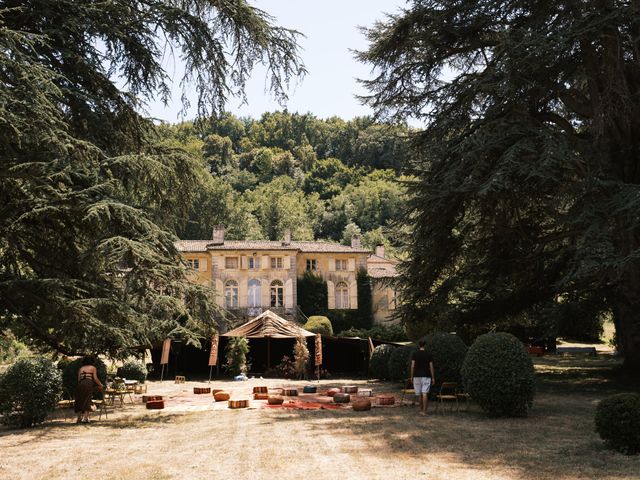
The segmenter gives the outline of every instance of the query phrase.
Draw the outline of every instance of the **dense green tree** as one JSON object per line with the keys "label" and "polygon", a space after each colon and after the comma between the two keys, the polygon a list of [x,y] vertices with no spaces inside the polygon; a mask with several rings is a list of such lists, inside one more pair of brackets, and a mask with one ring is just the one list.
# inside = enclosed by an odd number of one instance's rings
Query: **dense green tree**
{"label": "dense green tree", "polygon": [[348,185],[333,202],[334,207],[343,210],[350,221],[354,222],[365,231],[373,230],[379,226],[385,226],[388,222],[400,219],[406,206],[404,188],[395,180],[380,179],[379,171],[370,176],[364,177],[359,183]]}
{"label": "dense green tree", "polygon": [[463,325],[505,318],[561,296],[602,297],[612,313],[626,366],[640,368],[640,226],[638,219],[640,196],[640,58],[637,47],[640,40],[640,11],[637,2],[611,0],[540,2],[448,2],[436,0],[413,1],[405,10],[368,30],[369,48],[358,57],[374,67],[375,78],[364,82],[371,94],[365,99],[381,117],[418,118],[427,126],[416,142],[416,173],[420,178],[413,188],[412,213],[407,219],[416,226],[409,240],[410,258],[402,267],[402,315],[406,322],[441,321]]}
{"label": "dense green tree", "polygon": [[215,174],[221,173],[233,169],[236,165],[236,161],[233,152],[233,145],[231,140],[229,137],[225,137],[215,134],[210,134],[205,139],[202,149],[204,158],[209,167],[210,171]]}
{"label": "dense green tree", "polygon": [[212,133],[231,140],[234,151],[239,152],[241,148],[241,140],[246,134],[246,125],[247,124],[230,113],[226,112],[219,116],[211,118],[206,129]]}
{"label": "dense green tree", "polygon": [[328,199],[338,194],[349,184],[357,180],[360,174],[358,171],[348,167],[339,160],[335,158],[330,158],[319,161],[318,160],[304,180],[304,190],[308,193],[317,193],[321,199]]}
{"label": "dense green tree", "polygon": [[317,160],[317,156],[312,146],[308,142],[305,137],[300,145],[296,146],[293,150],[293,154],[295,158],[303,170],[303,171],[307,172],[311,170],[315,164]]}
{"label": "dense green tree", "polygon": [[316,195],[305,196],[303,192],[297,188],[295,181],[289,177],[276,177],[272,182],[258,187],[253,191],[245,193],[246,207],[254,214],[262,228],[265,236],[270,240],[282,240],[285,230],[289,229],[294,240],[311,240],[315,238],[314,232],[315,224],[322,215],[317,209],[323,209]]}
{"label": "dense green tree", "polygon": [[170,79],[162,64],[166,48],[178,49],[185,64],[184,87],[199,92],[197,107],[201,115],[220,110],[229,96],[242,93],[247,76],[257,62],[268,64],[274,95],[282,99],[287,80],[304,72],[296,55],[295,32],[274,26],[271,17],[242,1],[137,1],[81,2],[69,0],[38,0],[30,2],[4,1],[0,11],[0,311],[0,328],[8,328],[31,343],[68,354],[93,351],[121,354],[124,348],[145,345],[168,335],[181,336],[191,341],[214,326],[211,291],[187,282],[174,247],[174,229],[185,219],[200,181],[198,159],[162,141],[152,123],[138,113],[148,98],[168,99]]}
{"label": "dense green tree", "polygon": [[360,237],[362,234],[360,227],[355,223],[351,222],[346,225],[342,233],[341,243],[344,245],[351,245],[353,237],[356,236]]}

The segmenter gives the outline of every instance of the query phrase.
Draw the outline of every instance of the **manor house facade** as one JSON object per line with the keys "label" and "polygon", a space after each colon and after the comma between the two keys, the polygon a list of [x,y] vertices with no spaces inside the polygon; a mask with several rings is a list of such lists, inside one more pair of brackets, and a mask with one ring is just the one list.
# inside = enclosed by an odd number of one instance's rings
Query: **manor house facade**
{"label": "manor house facade", "polygon": [[[361,247],[359,237],[354,237],[350,246],[327,242],[292,241],[287,231],[282,241],[225,240],[223,227],[215,227],[211,240],[179,240],[176,246],[190,270],[189,276],[194,282],[215,288],[218,304],[239,318],[253,317],[268,309],[288,318],[298,318],[301,314],[297,301],[297,279],[310,271],[322,277],[327,283],[327,308],[345,310],[358,308],[358,287],[356,279],[359,268],[367,269],[372,282],[372,303],[374,322],[379,323],[388,322],[395,308],[395,292],[387,284],[386,280],[396,275],[395,262],[384,257],[384,247],[377,246],[375,253]],[[316,312],[304,312],[311,315]]]}

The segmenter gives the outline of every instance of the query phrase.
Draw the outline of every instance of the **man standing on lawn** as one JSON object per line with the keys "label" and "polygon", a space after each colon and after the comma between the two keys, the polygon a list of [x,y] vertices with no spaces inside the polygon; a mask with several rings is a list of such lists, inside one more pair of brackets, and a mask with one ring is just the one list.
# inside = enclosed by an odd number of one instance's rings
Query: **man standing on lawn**
{"label": "man standing on lawn", "polygon": [[435,376],[432,356],[425,350],[425,340],[420,340],[418,344],[419,348],[412,354],[411,365],[411,377],[413,381],[415,395],[419,396],[420,400],[420,415],[426,415],[428,402],[428,395],[431,385],[435,383]]}

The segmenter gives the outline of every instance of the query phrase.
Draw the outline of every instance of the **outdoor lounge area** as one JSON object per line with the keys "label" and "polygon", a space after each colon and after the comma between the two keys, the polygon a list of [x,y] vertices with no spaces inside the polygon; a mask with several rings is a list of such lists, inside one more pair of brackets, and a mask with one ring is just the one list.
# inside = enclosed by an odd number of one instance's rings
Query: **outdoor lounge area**
{"label": "outdoor lounge area", "polygon": [[[604,392],[611,392],[610,370],[619,362],[603,353],[596,358],[585,356],[546,356],[535,359],[540,393],[528,419],[488,419],[473,402],[467,408],[438,410],[431,404],[429,416],[421,418],[407,396],[403,406],[401,387],[399,383],[346,379],[315,382],[252,378],[246,381],[191,381],[188,377],[184,383],[175,383],[174,378],[148,382],[147,394],[133,394],[133,401],[109,408],[109,418],[79,426],[58,414],[38,428],[19,431],[0,430],[0,478],[62,480],[68,478],[86,451],[99,452],[100,461],[91,467],[93,475],[106,479],[187,478],[203,479],[221,475],[238,478],[252,478],[256,470],[275,477],[304,475],[304,471],[331,472],[337,467],[358,473],[354,477],[414,479],[417,474],[438,480],[453,478],[491,480],[533,479],[634,478],[640,467],[640,459],[604,450],[592,427],[594,406]],[[315,408],[317,403],[333,401],[304,393],[304,386],[313,384],[321,394],[331,388],[355,386],[360,390],[372,389],[373,395],[394,395],[396,403],[393,407],[374,406],[369,411],[356,411],[351,407]],[[268,408],[266,400],[253,400],[253,388],[266,386],[269,392],[282,388],[297,388],[298,397],[282,396],[285,402],[307,400],[313,408]],[[230,399],[249,399],[249,408],[230,409],[227,401],[215,402],[212,394],[194,394],[194,388],[221,389],[230,393]],[[164,410],[147,410],[141,395],[164,397]],[[290,462],[286,459],[303,456],[305,462]]]}

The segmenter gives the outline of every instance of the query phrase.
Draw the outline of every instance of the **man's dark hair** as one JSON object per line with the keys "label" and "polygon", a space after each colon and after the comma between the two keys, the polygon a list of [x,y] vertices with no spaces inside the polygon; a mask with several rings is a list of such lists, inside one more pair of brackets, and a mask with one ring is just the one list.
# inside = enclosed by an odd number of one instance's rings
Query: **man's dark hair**
{"label": "man's dark hair", "polygon": [[425,340],[419,340],[418,344],[419,348],[424,348],[426,343]]}
{"label": "man's dark hair", "polygon": [[89,355],[82,357],[82,366],[86,366],[90,365],[94,366],[95,364],[95,360],[93,356]]}

